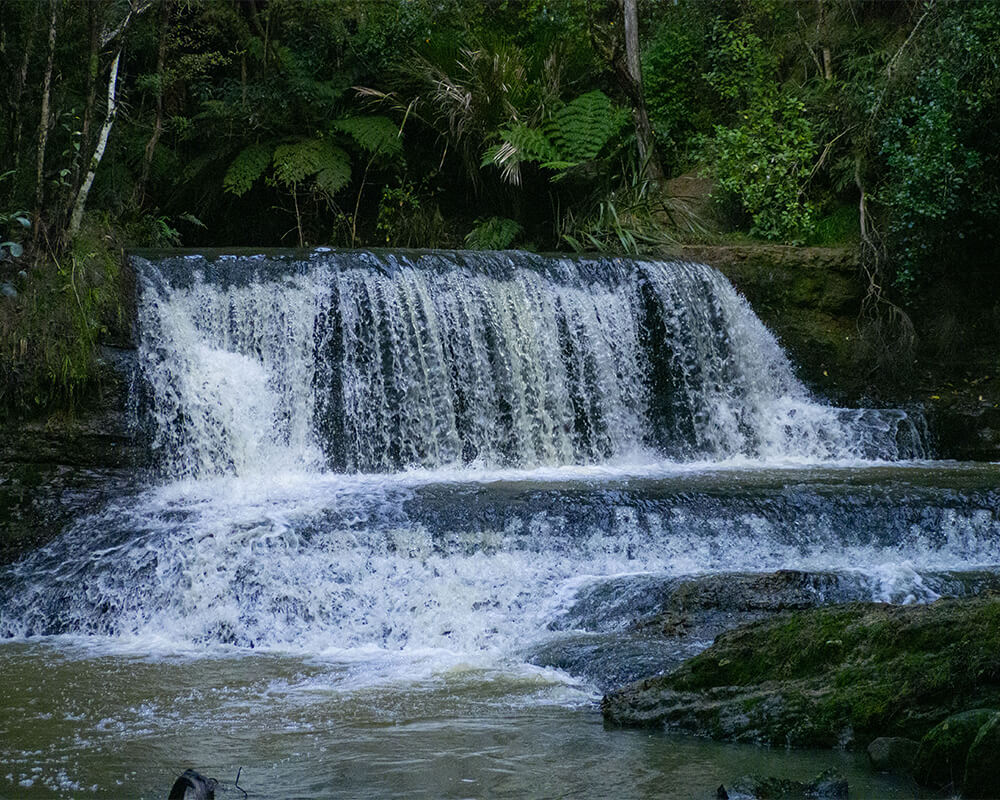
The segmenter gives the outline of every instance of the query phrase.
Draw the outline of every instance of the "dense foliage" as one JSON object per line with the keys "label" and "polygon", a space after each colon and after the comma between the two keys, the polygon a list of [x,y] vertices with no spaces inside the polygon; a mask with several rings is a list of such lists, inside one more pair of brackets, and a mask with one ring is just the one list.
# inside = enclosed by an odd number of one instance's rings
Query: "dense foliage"
{"label": "dense foliage", "polygon": [[[3,404],[47,403],[72,394],[91,372],[94,335],[122,318],[122,289],[108,256],[119,246],[240,245],[450,246],[641,250],[692,237],[710,241],[742,236],[789,243],[865,243],[872,254],[871,280],[901,303],[910,302],[934,282],[959,270],[975,285],[995,285],[994,255],[1000,197],[1000,4],[987,0],[645,0],[638,5],[644,93],[629,78],[622,0],[6,0],[0,20],[0,68],[6,77],[0,111],[0,388]],[[693,218],[638,157],[639,105],[645,105],[666,178],[695,173],[713,180],[712,213]]]}

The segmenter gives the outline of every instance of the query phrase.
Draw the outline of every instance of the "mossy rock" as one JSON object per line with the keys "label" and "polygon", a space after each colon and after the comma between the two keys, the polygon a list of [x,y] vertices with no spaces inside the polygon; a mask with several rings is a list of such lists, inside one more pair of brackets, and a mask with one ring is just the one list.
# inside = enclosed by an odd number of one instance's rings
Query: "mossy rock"
{"label": "mossy rock", "polygon": [[995,713],[979,728],[974,740],[968,750],[962,787],[963,796],[970,798],[994,798],[1000,795],[1000,713]]}
{"label": "mossy rock", "polygon": [[985,708],[966,711],[949,717],[929,731],[921,742],[914,766],[914,778],[922,785],[936,788],[959,787],[962,782],[968,753],[981,728],[995,717],[1000,716],[994,709]]}
{"label": "mossy rock", "polygon": [[719,739],[789,746],[863,746],[879,736],[900,736],[918,740],[945,718],[968,709],[1000,706],[1000,597],[984,597],[962,600],[940,600],[931,605],[898,607],[881,604],[853,604],[786,613],[721,634],[710,648],[667,675],[650,678],[606,695],[601,706],[608,724],[664,727]]}
{"label": "mossy rock", "polygon": [[823,798],[827,800],[841,800],[849,796],[848,781],[833,770],[826,770],[809,783],[767,776],[751,775],[739,778],[734,781],[731,788],[731,796],[759,800],[797,800],[805,798]]}

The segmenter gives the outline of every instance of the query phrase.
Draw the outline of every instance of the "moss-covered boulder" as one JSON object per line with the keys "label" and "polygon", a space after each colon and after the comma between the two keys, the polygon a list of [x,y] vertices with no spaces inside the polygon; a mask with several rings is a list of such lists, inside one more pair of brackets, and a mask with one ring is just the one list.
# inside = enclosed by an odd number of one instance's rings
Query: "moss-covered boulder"
{"label": "moss-covered boulder", "polygon": [[980,730],[987,722],[1000,715],[995,710],[986,708],[971,710],[950,716],[930,730],[921,741],[914,765],[914,778],[922,785],[937,788],[958,787],[962,784],[968,753]]}
{"label": "moss-covered boulder", "polygon": [[786,613],[721,634],[710,648],[669,674],[646,679],[607,695],[601,705],[608,724],[663,727],[727,740],[798,746],[861,746],[880,736],[902,736],[918,740],[947,716],[974,708],[1000,707],[1000,597],[991,596],[964,600],[941,600],[926,606],[892,606],[881,604],[853,604]]}
{"label": "moss-covered boulder", "polygon": [[1000,795],[1000,713],[993,713],[979,729],[967,752],[962,788],[963,796],[970,798],[994,798]]}

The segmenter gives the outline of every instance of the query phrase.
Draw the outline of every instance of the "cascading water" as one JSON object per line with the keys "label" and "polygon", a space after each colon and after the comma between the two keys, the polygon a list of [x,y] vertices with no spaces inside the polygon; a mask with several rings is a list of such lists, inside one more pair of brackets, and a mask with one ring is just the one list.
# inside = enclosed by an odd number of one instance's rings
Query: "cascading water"
{"label": "cascading water", "polygon": [[[138,279],[138,418],[160,463],[148,486],[78,520],[53,543],[0,572],[0,637],[27,646],[36,641],[163,658],[293,658],[297,667],[256,688],[287,709],[318,693],[364,698],[388,685],[395,694],[374,704],[379,717],[440,683],[453,718],[501,707],[588,705],[600,686],[656,668],[664,643],[625,646],[632,622],[652,614],[679,576],[793,569],[842,575],[833,598],[923,602],[946,590],[951,572],[1000,564],[1000,503],[994,472],[929,462],[922,420],[898,409],[836,409],[810,396],[776,341],[725,279],[706,265],[618,258],[547,258],[521,253],[315,251],[308,254],[133,256]],[[251,699],[237,692],[218,702],[230,731]],[[593,657],[594,637],[611,634],[615,664]]]}
{"label": "cascading water", "polygon": [[656,458],[717,461],[737,457],[764,460],[899,459],[925,455],[919,426],[903,412],[837,410],[811,400],[776,341],[722,275],[704,265],[624,259],[547,259],[523,253],[316,254],[307,259],[201,256],[136,262],[144,285],[139,313],[142,365],[151,390],[156,436],[173,475],[249,474],[281,466],[355,473],[465,465],[520,468]]}

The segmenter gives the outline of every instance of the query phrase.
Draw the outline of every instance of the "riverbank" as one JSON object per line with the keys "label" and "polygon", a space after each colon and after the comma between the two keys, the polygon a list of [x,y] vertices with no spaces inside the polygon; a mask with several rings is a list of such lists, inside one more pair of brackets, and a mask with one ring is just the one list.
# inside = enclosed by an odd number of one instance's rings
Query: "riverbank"
{"label": "riverbank", "polygon": [[994,762],[984,756],[995,737],[1000,703],[1000,599],[993,591],[982,596],[939,600],[929,605],[846,604],[784,612],[720,634],[709,648],[666,674],[648,678],[606,694],[602,704],[603,717],[611,726],[646,727],[728,741],[787,747],[865,748],[877,740],[894,740],[871,747],[874,761],[883,768],[901,769],[932,789],[963,789],[969,797],[989,797],[996,784],[982,774]]}

